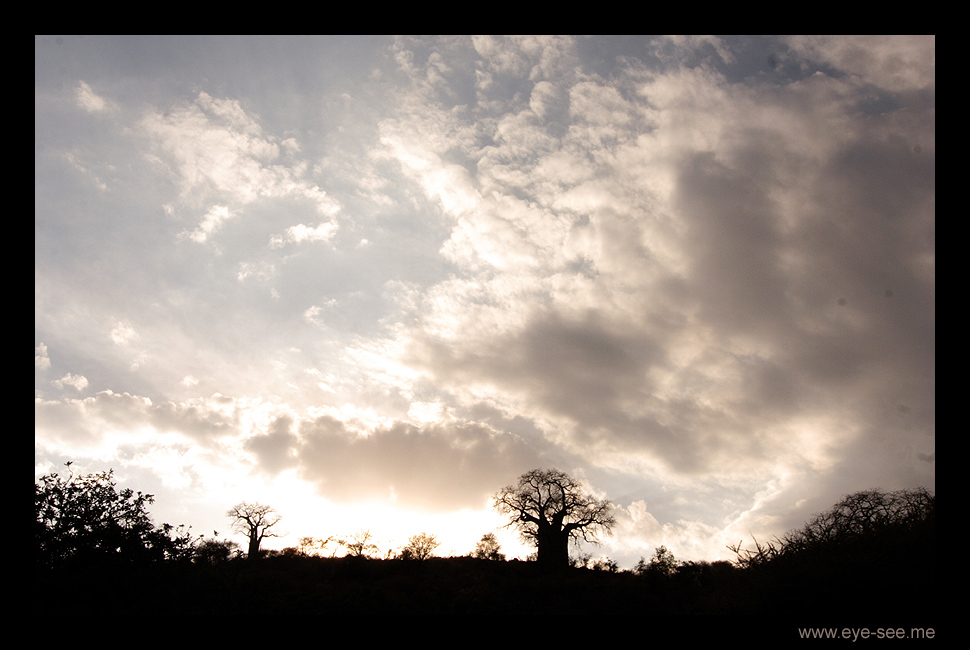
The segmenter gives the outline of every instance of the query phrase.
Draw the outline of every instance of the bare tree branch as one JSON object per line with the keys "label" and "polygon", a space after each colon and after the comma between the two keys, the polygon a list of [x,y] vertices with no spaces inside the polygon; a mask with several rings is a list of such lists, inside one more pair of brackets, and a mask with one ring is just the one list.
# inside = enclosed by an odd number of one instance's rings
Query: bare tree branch
{"label": "bare tree branch", "polygon": [[259,548],[262,541],[265,537],[277,537],[281,535],[272,529],[283,518],[270,506],[257,503],[241,502],[228,511],[227,515],[232,521],[232,528],[235,532],[247,536],[249,540],[249,550],[248,557],[254,560],[259,557]]}
{"label": "bare tree branch", "polygon": [[539,561],[555,565],[568,566],[568,541],[581,539],[588,542],[596,542],[598,534],[609,534],[616,522],[612,513],[613,505],[609,500],[600,500],[587,493],[581,483],[556,469],[534,469],[522,475],[517,485],[504,487],[494,498],[494,505],[500,513],[510,515],[508,526],[516,526],[524,540],[537,544]]}

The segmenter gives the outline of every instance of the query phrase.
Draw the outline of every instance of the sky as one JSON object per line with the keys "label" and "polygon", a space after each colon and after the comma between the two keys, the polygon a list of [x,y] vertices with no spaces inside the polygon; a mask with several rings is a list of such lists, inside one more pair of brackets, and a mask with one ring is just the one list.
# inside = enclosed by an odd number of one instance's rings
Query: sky
{"label": "sky", "polygon": [[35,474],[113,470],[119,484],[154,494],[153,519],[237,540],[224,513],[241,500],[271,504],[283,517],[265,548],[295,546],[299,537],[345,537],[369,529],[383,554],[423,531],[439,537],[439,554],[469,554],[484,533],[495,532],[510,558],[530,553],[491,505],[491,496],[532,468],[559,468],[616,505],[616,528],[600,545],[573,549],[629,568],[664,544],[679,560],[731,560],[730,545],[781,536],[856,490],[935,489],[935,37],[781,36],[115,37],[35,36]]}

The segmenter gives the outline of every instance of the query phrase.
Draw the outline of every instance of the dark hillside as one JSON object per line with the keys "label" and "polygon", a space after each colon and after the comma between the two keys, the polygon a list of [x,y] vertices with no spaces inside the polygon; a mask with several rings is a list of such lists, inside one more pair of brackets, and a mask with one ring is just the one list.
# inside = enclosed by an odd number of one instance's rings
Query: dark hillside
{"label": "dark hillside", "polygon": [[849,495],[828,511],[818,515],[801,529],[792,531],[774,542],[757,545],[757,551],[739,552],[739,563],[744,567],[745,583],[752,600],[770,611],[866,612],[876,616],[937,612],[935,497],[924,490],[902,491],[887,493],[872,490]]}
{"label": "dark hillside", "polygon": [[574,568],[553,573],[532,562],[505,562],[463,558],[434,558],[422,561],[300,557],[271,557],[254,563],[236,559],[214,566],[191,564],[161,564],[138,570],[78,570],[42,577],[37,586],[40,593],[63,593],[83,588],[84,597],[74,601],[74,612],[126,614],[205,615],[248,614],[355,615],[387,614],[430,615],[470,614],[496,616],[518,611],[536,615],[665,615],[688,614],[771,615],[924,615],[936,612],[933,576],[923,542],[910,540],[894,549],[871,544],[785,566],[737,568],[725,563],[686,565],[670,577]]}

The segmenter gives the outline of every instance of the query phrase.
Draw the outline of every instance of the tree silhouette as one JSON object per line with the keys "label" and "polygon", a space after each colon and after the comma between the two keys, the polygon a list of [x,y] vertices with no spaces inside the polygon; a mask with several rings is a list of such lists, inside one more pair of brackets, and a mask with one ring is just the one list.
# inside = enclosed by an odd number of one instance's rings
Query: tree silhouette
{"label": "tree silhouette", "polygon": [[221,540],[214,538],[207,539],[203,538],[198,541],[195,546],[194,556],[195,562],[203,564],[212,565],[218,564],[227,561],[232,557],[233,551],[239,547],[237,542],[230,540]]}
{"label": "tree silhouette", "polygon": [[666,577],[672,576],[678,570],[678,563],[672,552],[667,549],[664,545],[655,549],[655,553],[646,569]]}
{"label": "tree silhouette", "polygon": [[423,532],[410,538],[407,545],[403,548],[400,554],[400,559],[409,559],[424,560],[431,556],[433,552],[440,544],[435,535],[430,535]]}
{"label": "tree silhouette", "polygon": [[313,536],[303,536],[298,539],[299,544],[298,548],[301,555],[304,556],[317,555],[312,549],[317,548],[323,550],[328,543],[334,539],[334,537],[330,536],[324,539],[312,537]]}
{"label": "tree silhouette", "polygon": [[473,556],[480,559],[497,560],[505,560],[505,555],[500,552],[501,548],[497,538],[494,533],[485,533],[477,544]]}
{"label": "tree silhouette", "polygon": [[763,542],[755,541],[755,550],[741,549],[741,543],[727,547],[736,553],[738,567],[759,566],[779,559],[839,548],[847,548],[864,540],[881,539],[935,526],[935,496],[923,488],[890,492],[875,490],[860,491],[846,496],[827,511],[816,515],[801,529],[791,531],[773,541]]}
{"label": "tree silhouette", "polygon": [[365,557],[379,550],[377,545],[372,542],[373,536],[370,530],[363,530],[354,534],[349,541],[341,540],[337,541],[348,549],[348,555],[355,557]]}
{"label": "tree silhouette", "polygon": [[241,502],[228,511],[227,515],[232,521],[232,527],[234,531],[248,537],[248,559],[253,560],[258,559],[262,540],[266,537],[278,537],[277,533],[270,530],[280,522],[281,516],[271,506],[254,503]]}
{"label": "tree silhouette", "polygon": [[39,568],[55,569],[60,567],[123,562],[127,563],[188,558],[192,551],[191,537],[186,528],[164,524],[160,527],[154,527],[147,508],[154,500],[153,496],[127,488],[117,491],[112,470],[95,474],[61,477],[55,473],[41,477],[39,484],[35,483],[35,549]]}
{"label": "tree silhouette", "polygon": [[516,526],[524,539],[537,545],[537,561],[545,566],[565,568],[569,566],[568,544],[570,540],[596,541],[597,533],[609,534],[615,523],[611,501],[597,499],[586,492],[580,482],[556,469],[534,469],[522,475],[517,484],[504,487],[494,498],[494,504],[499,513],[511,515],[508,526]]}

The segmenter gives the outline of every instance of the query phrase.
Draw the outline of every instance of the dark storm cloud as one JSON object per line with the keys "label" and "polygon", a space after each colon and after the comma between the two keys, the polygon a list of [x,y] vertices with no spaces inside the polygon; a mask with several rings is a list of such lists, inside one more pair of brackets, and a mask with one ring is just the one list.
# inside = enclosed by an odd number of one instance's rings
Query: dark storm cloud
{"label": "dark storm cloud", "polygon": [[443,382],[473,382],[477,379],[495,380],[512,390],[524,391],[545,405],[582,419],[586,413],[612,410],[630,389],[639,386],[649,366],[662,360],[662,352],[654,342],[635,331],[625,332],[592,313],[574,319],[555,312],[537,311],[523,329],[487,342],[468,341],[452,346],[430,338],[424,342],[427,359],[423,360]]}
{"label": "dark storm cloud", "polygon": [[556,313],[535,318],[505,353],[497,358],[496,374],[502,374],[511,385],[519,383],[544,404],[584,421],[622,407],[622,400],[641,389],[646,373],[652,365],[663,361],[662,349],[640,331],[626,331],[599,320],[594,313],[572,321]]}
{"label": "dark storm cloud", "polygon": [[607,321],[593,312],[574,317],[539,310],[521,331],[484,343],[468,341],[466,345],[453,345],[425,339],[421,347],[423,357],[413,361],[426,366],[441,386],[485,384],[527,400],[526,416],[542,420],[544,415],[553,417],[558,426],[546,432],[547,440],[533,439],[532,444],[547,453],[561,443],[577,454],[607,453],[616,449],[651,453],[679,471],[694,472],[709,469],[709,463],[729,448],[737,452],[735,443],[717,443],[710,431],[699,431],[698,426],[710,426],[718,415],[687,399],[660,405],[652,394],[651,370],[668,364],[662,345],[635,324]]}
{"label": "dark storm cloud", "polygon": [[817,198],[790,234],[790,244],[801,261],[801,269],[789,275],[789,286],[805,314],[814,314],[813,322],[826,325],[812,329],[793,325],[784,340],[792,363],[817,385],[841,385],[864,373],[904,378],[909,372],[928,377],[935,356],[934,219],[934,167],[932,155],[917,154],[904,142],[879,142],[877,138],[867,137],[847,147],[821,170],[813,195]]}
{"label": "dark storm cloud", "polygon": [[779,238],[775,225],[777,218],[762,186],[768,179],[759,178],[758,170],[733,169],[716,161],[711,153],[693,154],[686,162],[678,180],[676,208],[689,229],[692,270],[690,274],[694,297],[701,306],[702,317],[716,326],[757,336],[765,320],[776,320],[783,307],[784,284],[779,267]]}

